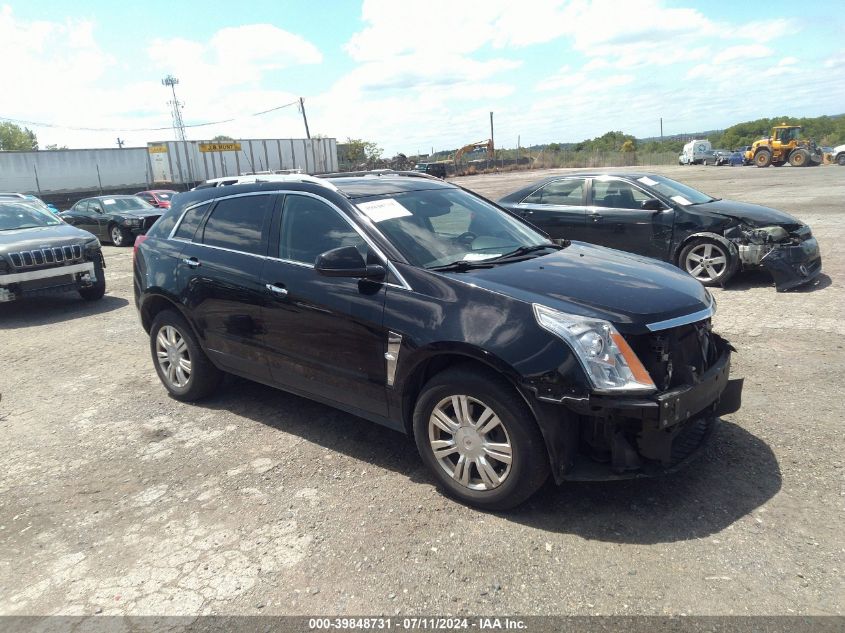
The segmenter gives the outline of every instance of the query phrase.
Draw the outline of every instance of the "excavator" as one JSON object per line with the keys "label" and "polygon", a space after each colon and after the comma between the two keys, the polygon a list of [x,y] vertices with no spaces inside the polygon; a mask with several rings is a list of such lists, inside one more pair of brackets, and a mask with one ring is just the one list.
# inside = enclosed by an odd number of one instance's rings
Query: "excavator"
{"label": "excavator", "polygon": [[482,141],[471,143],[464,146],[457,150],[454,157],[454,162],[457,170],[458,163],[465,153],[473,151],[477,149],[486,149],[487,157],[491,161],[494,156],[494,147],[492,138]]}

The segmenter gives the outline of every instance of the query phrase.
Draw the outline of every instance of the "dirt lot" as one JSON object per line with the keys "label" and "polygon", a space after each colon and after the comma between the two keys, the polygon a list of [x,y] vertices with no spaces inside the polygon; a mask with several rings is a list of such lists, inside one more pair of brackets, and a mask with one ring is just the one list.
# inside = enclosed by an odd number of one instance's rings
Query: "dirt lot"
{"label": "dirt lot", "polygon": [[[408,439],[365,421],[266,387],[231,378],[218,396],[198,406],[169,400],[153,369],[131,297],[131,250],[106,247],[108,296],[93,306],[71,295],[0,305],[0,346],[2,353],[0,420],[0,614],[372,614],[376,613],[653,614],[841,614],[845,612],[843,482],[845,250],[845,168],[655,168],[715,195],[779,207],[810,223],[822,246],[825,273],[814,288],[778,295],[765,275],[745,276],[717,296],[716,327],[737,346],[733,374],[746,377],[744,408],[725,419],[713,446],[694,468],[662,480],[547,487],[526,506],[505,515],[482,514],[439,496]],[[458,178],[459,183],[494,198],[544,175],[538,172]]]}

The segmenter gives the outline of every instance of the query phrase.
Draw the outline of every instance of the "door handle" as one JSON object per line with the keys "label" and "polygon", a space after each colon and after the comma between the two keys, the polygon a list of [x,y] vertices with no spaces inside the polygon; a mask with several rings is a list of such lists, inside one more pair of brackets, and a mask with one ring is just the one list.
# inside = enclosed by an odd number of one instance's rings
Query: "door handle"
{"label": "door handle", "polygon": [[183,262],[188,266],[191,268],[196,268],[200,266],[200,262],[194,257],[190,257],[192,258],[183,258]]}
{"label": "door handle", "polygon": [[275,284],[268,284],[264,285],[271,293],[279,297],[286,297],[288,294],[288,290]]}
{"label": "door handle", "polygon": [[591,217],[594,223],[602,220],[603,216],[602,215],[597,213],[593,213],[592,215],[591,213]]}

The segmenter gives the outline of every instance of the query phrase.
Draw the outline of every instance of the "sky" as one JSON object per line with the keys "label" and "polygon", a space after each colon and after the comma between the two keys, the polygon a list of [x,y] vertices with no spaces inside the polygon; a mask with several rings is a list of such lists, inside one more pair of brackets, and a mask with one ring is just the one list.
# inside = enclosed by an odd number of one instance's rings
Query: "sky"
{"label": "sky", "polygon": [[555,0],[399,0],[263,0],[224,4],[193,0],[128,2],[46,0],[0,1],[0,57],[3,61],[0,120],[22,121],[37,134],[39,146],[115,147],[118,136],[130,147],[175,138],[168,101],[173,97],[160,80],[170,74],[179,79],[176,91],[187,126],[225,120],[230,122],[186,129],[188,140],[207,140],[218,134],[239,138],[305,138],[305,128],[297,105],[258,114],[303,99],[311,134],[376,142],[387,156],[451,149],[489,138],[493,111],[496,147],[580,141],[617,129],[641,138],[660,135],[660,118],[666,135],[716,129],[760,117],[836,115],[845,112],[845,3],[840,0],[804,2],[757,1]]}

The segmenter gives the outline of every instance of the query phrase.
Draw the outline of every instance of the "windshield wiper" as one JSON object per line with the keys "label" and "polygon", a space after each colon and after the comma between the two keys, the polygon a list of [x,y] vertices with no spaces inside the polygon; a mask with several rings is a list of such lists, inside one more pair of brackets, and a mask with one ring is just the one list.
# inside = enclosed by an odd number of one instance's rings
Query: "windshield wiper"
{"label": "windshield wiper", "polygon": [[501,262],[503,260],[519,257],[550,248],[557,250],[561,250],[570,245],[570,241],[566,240],[561,244],[551,243],[528,246],[522,246],[510,252],[504,254],[492,260],[493,261]]}
{"label": "windshield wiper", "polygon": [[436,271],[449,271],[462,272],[474,269],[480,269],[491,268],[495,265],[491,263],[486,263],[491,260],[477,261],[458,260],[449,264],[427,268],[427,270]]}

